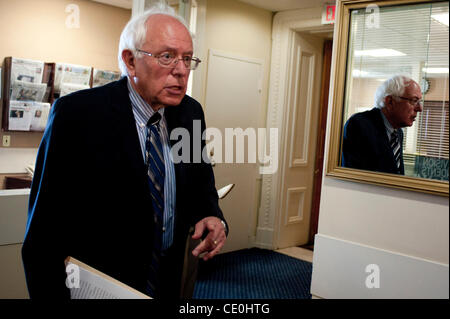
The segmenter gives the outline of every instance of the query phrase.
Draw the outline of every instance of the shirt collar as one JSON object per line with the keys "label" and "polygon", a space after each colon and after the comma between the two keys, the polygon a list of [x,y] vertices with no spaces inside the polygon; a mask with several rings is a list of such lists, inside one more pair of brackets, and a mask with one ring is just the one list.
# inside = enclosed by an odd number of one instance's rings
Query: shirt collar
{"label": "shirt collar", "polygon": [[[142,120],[142,124],[146,125],[150,117],[156,112],[152,108],[136,91],[132,85],[129,77],[127,77],[127,84],[129,91],[129,95],[131,102],[133,110],[138,116]],[[163,118],[164,112],[164,108],[160,108],[158,111]]]}

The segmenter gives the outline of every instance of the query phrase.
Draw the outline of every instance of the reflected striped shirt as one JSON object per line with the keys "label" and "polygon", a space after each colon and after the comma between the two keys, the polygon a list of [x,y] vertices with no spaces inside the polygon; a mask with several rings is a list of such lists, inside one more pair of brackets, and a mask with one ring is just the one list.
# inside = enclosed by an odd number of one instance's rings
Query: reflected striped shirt
{"label": "reflected striped shirt", "polygon": [[398,150],[400,149],[402,141],[400,140],[394,144],[391,144],[392,134],[394,132],[396,132],[398,136],[399,132],[402,128],[394,129],[382,111],[379,113],[381,113],[386,131],[388,138],[388,140],[392,149],[394,157],[397,167],[398,168],[400,167],[401,163],[399,156]]}
{"label": "reflected striped shirt", "polygon": [[[164,108],[162,108],[158,111],[162,117],[160,121],[160,131],[161,141],[163,148],[165,167],[166,172],[164,182],[164,206],[163,229],[162,247],[163,251],[169,248],[172,244],[176,202],[176,185],[174,165],[170,149],[170,143],[166,121],[164,117]],[[127,82],[129,95],[135,120],[143,157],[145,163],[145,156],[147,132],[146,125],[148,121],[155,111],[151,108],[149,104],[143,100],[141,96],[135,91],[130,82],[129,77]]]}

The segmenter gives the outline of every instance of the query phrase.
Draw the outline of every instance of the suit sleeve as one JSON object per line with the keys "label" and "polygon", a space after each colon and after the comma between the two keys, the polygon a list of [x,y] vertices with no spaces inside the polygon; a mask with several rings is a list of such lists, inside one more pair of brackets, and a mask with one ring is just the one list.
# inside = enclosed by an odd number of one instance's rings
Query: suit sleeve
{"label": "suit sleeve", "polygon": [[69,128],[62,115],[63,104],[58,100],[52,108],[46,129],[38,151],[34,176],[30,193],[26,233],[22,251],[23,262],[30,298],[50,298],[54,299],[69,298],[69,291],[65,285],[66,275],[64,261],[66,257],[67,237],[71,235],[64,232],[64,226],[67,221],[68,208],[71,203],[67,201],[70,189],[66,173],[70,167],[70,153],[69,149],[70,139],[66,133]]}

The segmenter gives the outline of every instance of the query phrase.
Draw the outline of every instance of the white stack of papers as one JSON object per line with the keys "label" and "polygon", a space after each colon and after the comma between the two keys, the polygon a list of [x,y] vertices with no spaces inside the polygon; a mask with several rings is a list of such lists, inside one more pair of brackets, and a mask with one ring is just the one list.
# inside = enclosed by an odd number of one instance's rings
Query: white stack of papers
{"label": "white stack of papers", "polygon": [[15,80],[12,84],[12,91],[10,99],[20,101],[31,101],[42,102],[47,86],[45,83],[37,83]]}
{"label": "white stack of papers", "polygon": [[71,299],[150,299],[152,298],[105,274],[71,257],[66,258],[66,267],[67,277],[66,284],[70,289]]}
{"label": "white stack of papers", "polygon": [[32,111],[32,115],[31,119],[30,128],[31,131],[44,131],[45,128],[47,123],[50,110],[50,104],[48,103],[42,103],[36,102],[34,103],[33,103],[31,111]]}
{"label": "white stack of papers", "polygon": [[32,60],[16,58],[13,57],[11,64],[11,84],[16,80],[21,81],[32,83],[42,83],[44,64],[45,62]]}
{"label": "white stack of papers", "polygon": [[27,101],[17,101],[11,100],[9,107],[9,122],[8,129],[18,131],[43,131],[47,123],[50,109],[50,104],[48,103],[37,102]]}
{"label": "white stack of papers", "polygon": [[60,90],[60,97],[64,96],[66,95],[80,90],[87,89],[90,87],[86,85],[67,83],[61,83]]}
{"label": "white stack of papers", "polygon": [[92,87],[94,87],[101,86],[114,81],[118,80],[120,77],[120,73],[116,72],[100,70],[98,69],[94,69],[93,78],[93,83]]}
{"label": "white stack of papers", "polygon": [[54,89],[55,93],[60,93],[62,88],[63,83],[79,85],[83,86],[83,88],[90,86],[90,82],[92,70],[91,66],[86,66],[64,63],[56,63],[55,78],[54,85]]}
{"label": "white stack of papers", "polygon": [[235,184],[230,184],[228,185],[223,187],[217,191],[218,195],[218,198],[221,199],[225,198],[226,195],[231,191]]}

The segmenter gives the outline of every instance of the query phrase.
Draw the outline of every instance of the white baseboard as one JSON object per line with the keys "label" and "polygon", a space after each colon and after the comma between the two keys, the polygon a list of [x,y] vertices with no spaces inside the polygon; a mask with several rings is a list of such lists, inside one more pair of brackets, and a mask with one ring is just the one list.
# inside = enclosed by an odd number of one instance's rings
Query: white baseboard
{"label": "white baseboard", "polygon": [[268,249],[274,249],[273,242],[273,233],[274,235],[273,229],[269,228],[265,228],[259,227],[257,228],[256,237],[254,243],[255,246],[259,248]]}
{"label": "white baseboard", "polygon": [[274,250],[274,247],[272,245],[256,242],[255,242],[253,246],[257,248],[263,249]]}
{"label": "white baseboard", "polygon": [[[449,265],[376,248],[323,235],[315,235],[313,269],[311,288],[311,293],[318,297],[328,299],[354,298],[361,299],[384,298],[388,299],[403,298],[408,299],[412,298],[429,299],[449,299]],[[373,287],[368,289],[367,284]],[[379,282],[376,278],[378,272]]]}

